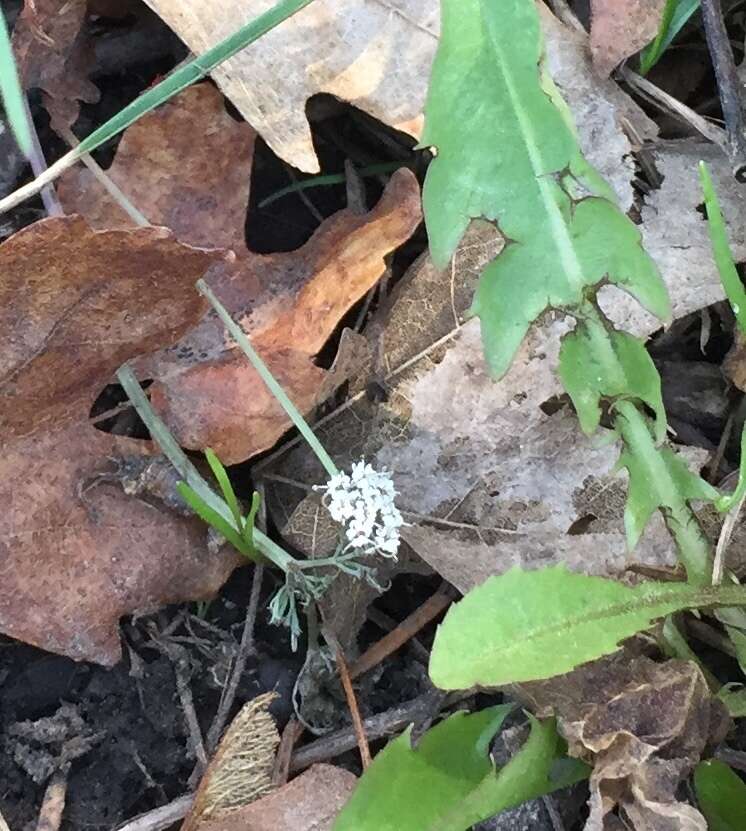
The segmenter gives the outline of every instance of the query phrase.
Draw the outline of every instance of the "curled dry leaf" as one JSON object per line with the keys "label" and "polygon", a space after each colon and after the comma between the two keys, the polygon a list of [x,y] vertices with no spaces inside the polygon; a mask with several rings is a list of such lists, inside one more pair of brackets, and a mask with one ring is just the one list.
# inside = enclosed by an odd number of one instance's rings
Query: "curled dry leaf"
{"label": "curled dry leaf", "polygon": [[226,820],[232,823],[236,812],[272,791],[272,773],[277,749],[280,739],[276,726],[268,708],[278,694],[271,692],[256,697],[245,704],[234,719],[223,737],[200,782],[191,811],[181,827],[181,831],[204,831],[208,828],[223,827]]}
{"label": "curled dry leaf", "polygon": [[[146,116],[126,132],[109,173],[152,223],[169,225],[183,242],[229,246],[236,252],[236,267],[208,280],[214,292],[251,337],[252,342],[296,406],[305,413],[327,397],[359,364],[359,340],[349,332],[330,371],[317,366],[313,360],[347,310],[375,284],[385,269],[384,257],[408,238],[420,221],[419,189],[414,175],[406,169],[395,173],[376,208],[362,215],[346,209],[324,221],[307,243],[295,252],[261,256],[248,251],[243,238],[254,134],[248,126],[237,123],[227,115],[221,95],[208,83],[185,91],[160,110]],[[181,341],[138,365],[139,375],[156,380],[151,389],[151,401],[182,445],[195,450],[211,446],[225,464],[239,462],[271,446],[290,426],[289,419],[214,315],[209,315]],[[65,207],[79,211],[97,227],[126,227],[129,221],[85,172],[74,172],[65,177],[59,192]],[[195,132],[208,136],[204,143],[191,140]]]}
{"label": "curled dry leaf", "polygon": [[[212,76],[231,101],[280,157],[303,170],[315,173],[319,168],[306,117],[306,101],[317,93],[327,93],[352,104],[389,125],[419,138],[423,123],[423,111],[430,71],[439,34],[439,3],[435,0],[317,0],[215,70]],[[219,0],[205,0],[186,9],[180,0],[147,0],[149,6],[173,29],[195,54],[200,54],[234,31],[235,19],[247,20],[273,6],[272,0],[240,0],[234,3],[235,17],[228,19]],[[584,79],[593,77],[583,42],[546,12],[546,34],[550,59],[567,67],[571,86],[584,87],[585,106],[592,108],[604,98],[622,101],[625,97],[611,85],[584,83]],[[656,128],[638,112],[637,130],[642,138],[650,137]],[[606,117],[613,117],[606,104]],[[579,119],[581,134],[585,128]]]}
{"label": "curled dry leaf", "polygon": [[613,809],[618,807],[630,826],[638,831],[706,831],[707,825],[699,812],[691,806],[677,801],[676,792],[680,783],[695,767],[707,747],[713,747],[725,737],[731,722],[722,702],[711,693],[702,672],[694,663],[676,660],[657,663],[645,657],[623,652],[579,668],[564,676],[520,686],[521,695],[542,715],[557,714],[559,730],[568,741],[569,753],[594,765],[591,777],[590,815],[586,827],[587,831],[603,831]]}
{"label": "curled dry leaf", "polygon": [[599,73],[605,77],[622,61],[641,50],[644,46],[656,37],[666,0],[591,0],[591,20],[590,43],[594,63]]}
{"label": "curled dry leaf", "polygon": [[204,306],[192,284],[212,266],[219,267],[225,255],[182,245],[165,229],[95,232],[79,216],[43,220],[21,231],[0,247],[0,427],[4,444],[0,464],[0,498],[5,508],[0,519],[0,628],[6,634],[71,657],[113,664],[121,657],[117,622],[123,614],[151,609],[165,603],[212,596],[237,563],[232,553],[208,554],[204,526],[145,499],[128,497],[117,483],[117,469],[153,451],[147,443],[101,433],[87,422],[92,402],[120,364],[143,351],[156,349],[178,338],[204,314]]}
{"label": "curled dry leaf", "polygon": [[99,90],[87,77],[91,61],[88,47],[82,32],[87,10],[87,0],[25,0],[24,7],[19,16],[13,32],[12,43],[22,84],[27,89],[38,87],[44,91],[43,103],[50,115],[52,129],[68,129],[78,118],[79,102],[94,103],[99,99]]}
{"label": "curled dry leaf", "polygon": [[354,774],[341,768],[326,764],[316,764],[295,779],[276,791],[226,816],[200,825],[200,831],[293,831],[331,831],[335,818],[353,791],[357,780]]}

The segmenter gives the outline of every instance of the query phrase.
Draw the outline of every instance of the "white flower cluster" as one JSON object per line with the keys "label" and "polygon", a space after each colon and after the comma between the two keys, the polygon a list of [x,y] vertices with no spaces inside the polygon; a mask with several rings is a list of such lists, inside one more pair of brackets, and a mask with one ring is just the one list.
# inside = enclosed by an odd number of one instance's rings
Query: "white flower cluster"
{"label": "white flower cluster", "polygon": [[325,486],[319,486],[318,490],[325,491],[324,502],[333,519],[344,526],[347,543],[346,550],[359,549],[365,554],[377,552],[387,557],[395,558],[399,547],[399,530],[404,523],[403,519],[394,502],[396,494],[393,481],[389,473],[376,471],[370,464],[361,461],[353,464],[351,474],[340,472],[333,476]]}

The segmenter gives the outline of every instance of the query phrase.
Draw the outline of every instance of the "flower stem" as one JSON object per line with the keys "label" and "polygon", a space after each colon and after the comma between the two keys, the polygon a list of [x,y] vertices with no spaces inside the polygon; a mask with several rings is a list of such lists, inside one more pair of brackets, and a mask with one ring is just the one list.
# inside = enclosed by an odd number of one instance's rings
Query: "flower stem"
{"label": "flower stem", "polygon": [[200,279],[196,284],[198,291],[206,297],[215,310],[233,338],[247,357],[270,391],[283,408],[288,416],[299,431],[326,470],[330,477],[335,475],[339,472],[333,461],[300,412],[287,395],[264,362],[253,347],[244,331],[232,318],[204,281]]}

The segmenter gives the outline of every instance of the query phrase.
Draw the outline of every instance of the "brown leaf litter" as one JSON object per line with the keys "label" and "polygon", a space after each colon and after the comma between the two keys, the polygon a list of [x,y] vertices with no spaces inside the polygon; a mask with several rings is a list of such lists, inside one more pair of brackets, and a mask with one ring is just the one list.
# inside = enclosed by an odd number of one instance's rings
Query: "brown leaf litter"
{"label": "brown leaf litter", "polygon": [[519,696],[541,716],[557,714],[559,730],[567,740],[569,753],[593,765],[591,777],[590,815],[585,826],[586,831],[601,831],[615,827],[611,812],[616,809],[635,831],[706,831],[707,823],[695,808],[677,800],[677,789],[707,751],[722,741],[731,724],[723,703],[712,694],[700,669],[692,662],[673,660],[657,663],[644,656],[623,652],[581,667],[568,674],[546,681],[521,685]]}
{"label": "brown leaf litter", "polygon": [[12,42],[21,83],[24,89],[41,88],[43,92],[43,104],[49,113],[52,129],[64,133],[76,121],[79,113],[79,102],[94,103],[99,100],[99,92],[96,86],[87,79],[92,60],[83,29],[87,11],[87,0],[26,0],[13,31]]}
{"label": "brown leaf litter", "polygon": [[[306,244],[294,252],[262,256],[247,250],[243,236],[254,134],[248,126],[235,123],[225,111],[222,96],[208,83],[185,91],[161,109],[144,117],[127,131],[109,173],[153,224],[168,224],[182,241],[197,245],[214,240],[236,251],[235,267],[207,280],[214,292],[251,337],[251,341],[296,406],[305,413],[329,396],[359,362],[360,338],[349,332],[343,338],[337,360],[329,371],[318,366],[313,360],[347,310],[373,287],[385,270],[384,257],[408,238],[420,221],[419,189],[414,175],[405,169],[394,174],[376,208],[363,215],[346,209],[325,220]],[[183,446],[194,450],[211,446],[225,464],[240,462],[272,446],[290,426],[289,419],[212,313],[175,345],[138,364],[139,375],[156,380],[150,390],[153,405]],[[129,221],[89,176],[81,172],[64,178],[60,193],[64,206],[78,210],[97,227],[128,226]],[[209,135],[207,148],[187,139],[195,130]],[[147,156],[164,161],[156,169]]]}
{"label": "brown leaf litter", "polygon": [[608,76],[615,67],[625,59],[635,54],[655,38],[659,28],[666,0],[591,0],[591,18],[590,45],[594,63],[600,75]]}
{"label": "brown leaf litter", "polygon": [[[306,115],[306,102],[318,93],[327,93],[362,110],[385,123],[419,139],[423,123],[423,112],[430,72],[440,30],[438,0],[398,0],[384,3],[377,0],[317,0],[211,73],[220,88],[278,156],[304,171],[317,172],[319,168]],[[622,103],[626,97],[612,82],[600,80],[592,69],[583,36],[560,24],[543,4],[539,4],[545,33],[550,71],[564,94],[583,103],[588,112],[599,110],[595,123],[615,117],[608,102]],[[186,14],[181,0],[147,0],[149,6],[172,28],[197,56],[232,32],[230,20],[223,14],[221,0],[207,0],[190,6]],[[620,168],[597,163],[610,149],[589,140],[590,160],[614,181],[620,178]],[[246,20],[270,7],[269,1],[239,0],[233,4],[236,15]],[[642,139],[655,135],[655,126],[637,110],[637,132]],[[576,119],[582,136],[586,128],[583,119]],[[622,165],[631,169],[632,159],[626,159]]]}
{"label": "brown leaf litter", "polygon": [[5,443],[0,461],[0,497],[5,508],[0,523],[0,575],[4,588],[0,602],[0,629],[10,636],[71,657],[113,664],[120,658],[119,617],[181,600],[211,597],[237,563],[234,555],[224,550],[217,554],[207,552],[204,525],[198,520],[180,516],[158,504],[127,496],[108,475],[122,463],[154,452],[149,443],[108,435],[93,428],[87,420],[94,398],[122,363],[144,351],[157,349],[177,339],[204,314],[204,305],[193,289],[194,281],[224,260],[224,253],[199,250],[176,241],[166,229],[96,232],[75,216],[39,221],[0,245],[0,338],[0,429]]}

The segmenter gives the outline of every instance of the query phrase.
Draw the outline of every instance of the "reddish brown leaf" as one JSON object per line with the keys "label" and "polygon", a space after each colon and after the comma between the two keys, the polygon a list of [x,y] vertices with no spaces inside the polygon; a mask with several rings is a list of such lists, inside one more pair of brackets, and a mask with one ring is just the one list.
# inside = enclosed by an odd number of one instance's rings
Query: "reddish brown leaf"
{"label": "reddish brown leaf", "polygon": [[591,0],[591,24],[590,43],[593,62],[598,72],[605,77],[623,60],[639,51],[656,36],[666,0]]}
{"label": "reddish brown leaf", "polygon": [[[244,229],[255,135],[251,127],[232,118],[226,110],[223,97],[210,83],[203,83],[188,88],[162,106],[144,116],[124,133],[115,158],[107,173],[152,224],[169,227],[180,240],[193,245],[232,248],[239,252],[245,250]],[[134,224],[85,167],[79,166],[70,170],[59,180],[58,195],[66,211],[82,214],[93,227],[100,229],[129,228]]]}
{"label": "reddish brown leaf", "polygon": [[45,220],[20,231],[0,247],[0,429],[4,441],[0,464],[0,499],[4,507],[0,522],[0,629],[11,636],[75,658],[110,664],[119,659],[118,619],[121,615],[175,601],[212,595],[235,565],[235,556],[226,552],[208,554],[203,525],[143,496],[126,496],[116,467],[153,451],[149,444],[107,435],[91,427],[86,419],[95,396],[120,364],[145,349],[155,349],[182,335],[205,311],[192,283],[224,258],[223,253],[198,250],[176,242],[166,229],[95,232],[79,216]]}
{"label": "reddish brown leaf", "polygon": [[86,0],[27,0],[15,26],[12,41],[20,76],[24,88],[40,87],[44,92],[44,105],[49,112],[52,129],[68,128],[78,119],[79,101],[94,103],[99,99],[99,90],[87,78],[90,56],[81,28],[86,16]]}
{"label": "reddish brown leaf", "polygon": [[221,817],[205,821],[198,826],[199,831],[331,831],[334,819],[352,793],[356,783],[355,775],[341,768],[325,764],[317,764],[275,792]]}
{"label": "reddish brown leaf", "polygon": [[[385,269],[383,257],[407,239],[421,219],[418,185],[414,176],[407,169],[396,172],[378,205],[366,215],[344,210],[323,222],[310,241],[295,252],[263,256],[248,251],[243,238],[254,133],[247,126],[236,123],[225,112],[221,96],[208,84],[183,92],[162,109],[148,115],[126,132],[109,173],[150,221],[169,225],[184,242],[231,246],[237,254],[236,268],[208,281],[223,303],[251,336],[253,342],[298,408],[306,413],[323,400],[346,378],[341,367],[329,372],[317,366],[313,360],[347,310],[373,286]],[[153,378],[152,402],[183,446],[193,449],[212,447],[225,463],[237,463],[271,446],[290,426],[287,417],[212,314],[175,346],[137,364],[141,377]],[[126,227],[129,221],[85,171],[67,174],[59,191],[64,206],[82,212],[95,227]],[[204,142],[192,138],[207,133]]]}

